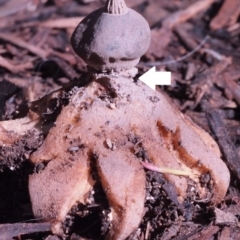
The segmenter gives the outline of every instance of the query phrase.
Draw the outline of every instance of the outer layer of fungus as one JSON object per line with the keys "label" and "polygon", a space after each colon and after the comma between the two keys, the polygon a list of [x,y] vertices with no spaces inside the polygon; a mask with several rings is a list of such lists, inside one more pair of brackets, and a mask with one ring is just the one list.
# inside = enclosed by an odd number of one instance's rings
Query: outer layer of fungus
{"label": "outer layer of fungus", "polygon": [[[42,217],[55,223],[53,230],[57,233],[61,233],[60,224],[73,204],[78,201],[84,202],[84,197],[91,187],[92,183],[90,175],[89,163],[94,155],[97,162],[97,168],[103,188],[107,196],[112,212],[113,220],[107,238],[113,240],[123,240],[137,229],[144,212],[145,184],[145,173],[136,156],[138,151],[145,151],[149,161],[157,165],[182,170],[186,170],[200,174],[210,173],[213,185],[211,202],[216,203],[221,201],[227,190],[230,176],[227,168],[220,158],[218,147],[210,136],[172,106],[163,93],[154,91],[140,82],[134,83],[131,78],[126,78],[116,73],[114,74],[95,74],[95,78],[87,85],[78,89],[72,97],[68,106],[64,107],[57,119],[55,125],[50,131],[42,146],[31,157],[32,162],[36,164],[44,162],[48,165],[39,173],[33,174],[29,180],[29,189],[35,217]],[[72,37],[72,44],[74,49],[93,69],[102,71],[106,70],[118,72],[122,70],[128,70],[136,65],[140,57],[147,49],[150,39],[150,31],[146,22],[140,15],[126,7],[123,0],[109,0],[104,8],[98,10],[88,16],[79,24]],[[180,201],[185,198],[187,189],[187,178],[165,174],[165,177],[176,186]],[[194,179],[202,199],[206,196],[208,189],[202,188],[197,177]],[[137,145],[141,142],[141,148]]]}
{"label": "outer layer of fungus", "polygon": [[[69,194],[63,198],[62,192],[55,189],[66,189],[65,177],[64,168],[52,172],[50,177],[48,170],[50,163],[55,165],[70,164],[73,169],[77,161],[89,161],[93,152],[98,155],[99,168],[101,180],[114,213],[113,222],[118,222],[118,226],[113,224],[111,231],[112,239],[125,239],[117,237],[120,221],[122,224],[121,235],[126,236],[136,229],[143,213],[144,205],[144,183],[145,176],[135,156],[136,143],[131,139],[139,139],[148,156],[150,161],[157,165],[171,168],[196,172],[201,174],[210,173],[213,183],[213,195],[211,201],[218,204],[225,195],[229,182],[229,171],[218,155],[218,149],[210,136],[176,110],[166,99],[162,93],[154,92],[149,88],[141,83],[135,84],[129,79],[116,78],[111,80],[106,88],[106,82],[102,79],[94,81],[87,86],[78,90],[72,98],[71,103],[63,109],[56,122],[56,126],[52,129],[40,149],[32,155],[32,162],[37,163],[51,160],[46,169],[30,178],[30,193],[33,204],[33,210],[36,216],[49,219],[49,215],[57,221],[62,220],[64,216],[60,214],[68,198],[74,196]],[[186,196],[187,178],[165,174],[166,178],[176,186],[180,200]],[[76,174],[71,173],[71,179],[81,186],[85,186],[86,178],[81,180],[75,169]],[[205,198],[206,189],[202,189],[196,178],[195,180],[202,198]],[[108,138],[115,145],[116,151],[105,143]],[[84,146],[84,148],[78,148],[74,154],[69,151],[72,146]],[[127,219],[119,212],[113,210],[120,208],[127,216],[132,216]],[[125,204],[136,195],[137,196],[133,205]],[[119,179],[123,185],[119,193]],[[82,152],[87,150],[89,154],[83,156]],[[109,171],[113,171],[112,180],[109,175]],[[121,202],[120,194],[124,197],[125,201]],[[116,161],[122,161],[118,164],[112,164]],[[134,176],[134,167],[138,173]],[[67,192],[75,190],[73,186]],[[136,206],[139,212],[136,217]],[[42,185],[46,186],[42,192]],[[131,177],[132,181],[125,177]],[[120,203],[115,200],[119,199]]]}

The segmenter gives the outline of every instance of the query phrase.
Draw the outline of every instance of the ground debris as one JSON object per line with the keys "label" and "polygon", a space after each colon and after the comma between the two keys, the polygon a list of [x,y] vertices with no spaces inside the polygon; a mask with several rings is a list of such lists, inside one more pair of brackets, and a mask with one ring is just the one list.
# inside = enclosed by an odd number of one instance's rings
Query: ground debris
{"label": "ground debris", "polygon": [[[202,11],[208,8],[215,1],[213,0],[204,0],[194,3],[185,9],[183,11],[182,9],[177,12],[174,13],[167,16],[162,22],[162,26],[160,29],[152,31],[152,43],[146,55],[150,57],[152,53],[155,57],[161,58],[163,55],[163,51],[165,47],[169,44],[172,37],[172,29],[179,24],[185,22],[195,16],[197,13]],[[159,38],[161,38],[161,41],[159,41]],[[161,37],[164,36],[164,38]]]}
{"label": "ground debris", "polygon": [[219,228],[220,227],[211,225],[203,229],[198,233],[197,233],[187,239],[190,240],[204,240],[209,239],[207,240],[214,239],[214,235],[219,231]]}
{"label": "ground debris", "polygon": [[22,48],[26,49],[34,54],[35,54],[41,58],[45,60],[48,55],[48,53],[42,49],[37,46],[31,44],[14,35],[9,33],[5,33],[1,32],[0,35],[0,39],[1,39],[8,42],[12,43]]}
{"label": "ground debris", "polygon": [[231,26],[236,23],[238,18],[240,14],[240,8],[239,1],[237,0],[225,0],[220,10],[217,15],[213,18],[210,24],[210,26],[213,30],[217,30],[223,28]]}
{"label": "ground debris", "polygon": [[15,170],[20,167],[24,162],[28,160],[30,155],[33,150],[38,148],[41,144],[42,143],[42,139],[43,138],[39,137],[39,133],[33,130],[34,131],[29,131],[24,135],[19,138],[15,136],[12,144],[11,145],[7,144],[5,144],[5,146],[1,145],[0,148],[0,170],[2,170],[7,167],[8,168],[12,170]]}
{"label": "ground debris", "polygon": [[47,232],[51,231],[51,223],[16,223],[12,224],[0,224],[0,231],[1,233],[0,240],[8,240],[13,238],[14,237],[20,237],[21,235],[39,232]]}
{"label": "ground debris", "polygon": [[161,238],[163,240],[168,240],[172,239],[172,237],[176,236],[180,229],[181,225],[182,224],[177,224],[176,223],[172,224],[169,228],[165,229],[165,230]]}
{"label": "ground debris", "polygon": [[231,239],[231,228],[227,227],[224,227],[222,231],[221,232],[219,239],[220,240],[224,240]]}
{"label": "ground debris", "polygon": [[239,183],[240,180],[240,165],[239,156],[238,156],[235,148],[228,134],[226,129],[223,124],[221,115],[216,111],[213,111],[208,113],[208,121],[211,128],[211,129],[216,136],[220,147],[227,163],[230,169],[237,179]]}
{"label": "ground debris", "polygon": [[214,219],[216,225],[229,225],[234,224],[236,225],[238,221],[237,217],[232,214],[228,212],[225,212],[217,208],[214,208],[215,217],[215,221]]}

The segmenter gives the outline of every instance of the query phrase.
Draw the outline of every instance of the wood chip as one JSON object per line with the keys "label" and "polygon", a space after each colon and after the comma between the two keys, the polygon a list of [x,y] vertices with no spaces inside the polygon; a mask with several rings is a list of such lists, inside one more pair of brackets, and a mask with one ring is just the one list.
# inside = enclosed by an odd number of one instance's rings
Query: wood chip
{"label": "wood chip", "polygon": [[17,73],[25,71],[25,70],[33,68],[33,66],[32,62],[28,62],[20,64],[12,64],[10,60],[7,59],[2,57],[1,55],[0,57],[0,66],[6,68],[8,70],[13,73]]}
{"label": "wood chip", "polygon": [[2,120],[2,115],[4,114],[5,108],[5,101],[18,91],[19,91],[19,88],[14,84],[8,81],[4,80],[0,81],[0,120]]}
{"label": "wood chip", "polygon": [[195,74],[196,70],[196,65],[193,63],[189,62],[188,65],[185,77],[185,81],[186,79],[187,81],[193,78]]}
{"label": "wood chip", "polygon": [[0,18],[6,17],[16,13],[20,11],[25,10],[29,3],[29,1],[27,0],[20,0],[16,1],[14,0],[10,0],[3,6],[1,6],[0,11]]}
{"label": "wood chip", "polygon": [[162,236],[161,235],[161,240],[168,240],[172,239],[172,237],[176,236],[180,229],[181,225],[182,224],[177,224],[176,223],[172,224],[169,228],[166,228]]}
{"label": "wood chip", "polygon": [[33,233],[38,232],[42,232],[51,231],[51,224],[49,223],[17,223],[13,224],[1,224],[0,227],[1,236],[0,234],[0,240],[8,240],[13,238],[14,237],[20,237],[20,235]]}
{"label": "wood chip", "polygon": [[217,208],[214,209],[215,217],[215,224],[220,225],[232,224],[236,224],[238,221],[237,216],[236,218],[233,214],[225,212]]}
{"label": "wood chip", "polygon": [[233,174],[234,174],[239,183],[240,181],[240,160],[237,154],[236,150],[226,129],[223,124],[222,117],[217,111],[213,111],[210,113],[208,113],[207,117],[209,125],[213,133],[217,138],[218,143],[220,148],[221,149],[228,166]]}
{"label": "wood chip", "polygon": [[210,240],[214,239],[213,236],[214,235],[219,231],[219,227],[217,226],[213,226],[212,225],[208,226],[208,227],[204,229],[200,232],[189,238],[187,239],[190,240]]}
{"label": "wood chip", "polygon": [[240,216],[240,205],[231,205],[231,206],[225,209],[224,212],[229,213],[233,215]]}
{"label": "wood chip", "polygon": [[227,92],[231,94],[233,99],[235,100],[239,107],[240,105],[240,85],[236,82],[232,80],[233,79],[226,76],[228,75],[224,75],[224,78],[227,90],[230,92]]}
{"label": "wood chip", "polygon": [[194,39],[192,35],[188,33],[188,30],[186,24],[181,24],[179,25],[174,28],[174,32],[176,33],[178,37],[181,41],[186,49],[188,50],[192,50],[197,48],[198,44]]}
{"label": "wood chip", "polygon": [[240,14],[240,7],[239,0],[225,0],[220,10],[217,15],[213,18],[210,24],[211,29],[215,30],[220,29],[225,27],[230,26],[237,22],[237,20]]}
{"label": "wood chip", "polygon": [[158,30],[153,30],[152,33],[152,41],[149,49],[146,55],[148,58],[152,55],[153,55],[159,58],[163,56],[163,51],[165,48],[169,43],[171,39],[172,33],[172,28],[176,26],[181,23],[185,22],[190,19],[194,17],[198,13],[206,9],[212,5],[215,1],[216,0],[202,0],[200,1],[194,2],[194,3],[185,9],[181,10],[169,15],[168,17],[164,19],[162,23],[162,27]]}
{"label": "wood chip", "polygon": [[202,0],[200,1],[194,2],[194,3],[185,9],[178,11],[170,15],[163,21],[162,25],[163,27],[171,29],[178,24],[185,22],[195,16],[200,12],[210,7],[215,1],[216,0]]}
{"label": "wood chip", "polygon": [[62,18],[51,20],[46,21],[40,24],[41,27],[54,28],[60,28],[58,29],[67,28],[74,28],[82,21],[83,17],[72,17],[70,18]]}
{"label": "wood chip", "polygon": [[28,50],[30,52],[38,56],[43,59],[46,59],[47,55],[48,57],[48,52],[40,48],[25,41],[21,38],[9,33],[5,33],[1,32],[0,35],[0,39],[4,40],[5,41],[10,42],[15,45]]}
{"label": "wood chip", "polygon": [[[69,79],[73,79],[79,76],[79,75],[73,68],[73,67],[63,60],[65,58],[56,57],[52,57],[51,59],[56,62],[61,69]],[[76,63],[76,59],[74,57],[74,63]],[[73,60],[68,59],[71,61]]]}
{"label": "wood chip", "polygon": [[219,238],[219,240],[230,240],[231,238],[231,229],[228,227],[224,227]]}

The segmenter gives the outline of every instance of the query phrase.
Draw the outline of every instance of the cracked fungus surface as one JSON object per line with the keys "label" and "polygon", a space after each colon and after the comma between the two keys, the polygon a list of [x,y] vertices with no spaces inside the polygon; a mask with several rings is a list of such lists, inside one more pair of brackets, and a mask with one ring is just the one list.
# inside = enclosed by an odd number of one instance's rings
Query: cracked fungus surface
{"label": "cracked fungus surface", "polygon": [[[229,183],[229,171],[221,159],[218,147],[210,136],[177,110],[161,92],[156,92],[139,82],[134,83],[132,79],[118,77],[110,80],[106,78],[94,80],[84,87],[78,89],[73,95],[68,105],[64,107],[57,119],[55,125],[50,131],[42,146],[31,156],[31,161],[36,164],[45,162],[46,166],[43,170],[30,176],[29,187],[33,210],[36,217],[42,217],[55,223],[53,229],[54,233],[61,233],[61,223],[74,203],[79,202],[85,203],[88,193],[94,184],[90,172],[90,163],[93,156],[95,156],[97,169],[103,189],[108,199],[112,214],[111,226],[106,239],[126,239],[139,225],[144,214],[144,209],[146,177],[140,160],[149,161],[158,166],[190,171],[200,174],[210,174],[212,181],[212,192],[211,201],[218,204],[225,196]],[[179,201],[183,201],[187,193],[187,177],[165,174],[165,178],[175,185],[178,195]],[[200,185],[198,177],[192,177],[197,186],[200,198],[205,198],[208,190]]]}

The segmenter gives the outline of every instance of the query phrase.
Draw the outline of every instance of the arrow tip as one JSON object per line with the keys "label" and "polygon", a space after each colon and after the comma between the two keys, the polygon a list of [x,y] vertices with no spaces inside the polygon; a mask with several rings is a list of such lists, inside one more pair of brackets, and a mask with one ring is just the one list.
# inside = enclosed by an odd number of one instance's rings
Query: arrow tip
{"label": "arrow tip", "polygon": [[171,72],[156,72],[156,67],[154,66],[141,76],[139,78],[140,80],[152,89],[154,90],[156,89],[156,85],[170,85],[171,83]]}
{"label": "arrow tip", "polygon": [[154,76],[154,74],[156,71],[156,67],[154,66],[141,76],[139,78],[140,80],[152,89],[155,90],[155,85],[154,81],[149,80]]}

